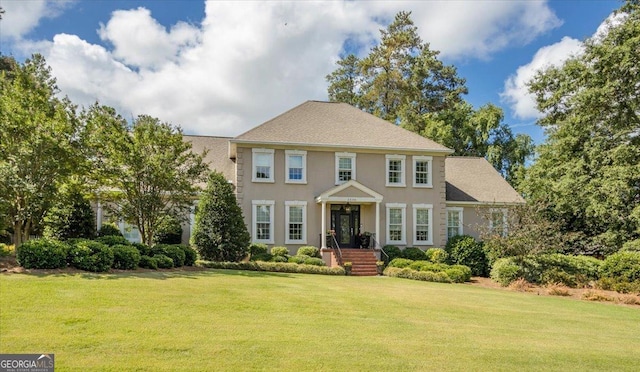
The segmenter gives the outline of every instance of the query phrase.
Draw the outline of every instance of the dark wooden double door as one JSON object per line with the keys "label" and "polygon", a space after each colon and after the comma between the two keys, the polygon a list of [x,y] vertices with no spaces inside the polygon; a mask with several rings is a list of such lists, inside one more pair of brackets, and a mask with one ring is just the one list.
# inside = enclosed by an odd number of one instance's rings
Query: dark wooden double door
{"label": "dark wooden double door", "polygon": [[331,205],[331,229],[335,231],[335,237],[338,243],[341,248],[356,248],[360,247],[360,210],[359,206],[346,204],[347,205]]}

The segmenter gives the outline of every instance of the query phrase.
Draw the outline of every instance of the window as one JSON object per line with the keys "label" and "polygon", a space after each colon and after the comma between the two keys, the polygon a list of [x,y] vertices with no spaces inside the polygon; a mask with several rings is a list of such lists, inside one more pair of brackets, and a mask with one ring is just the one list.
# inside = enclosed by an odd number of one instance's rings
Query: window
{"label": "window", "polygon": [[307,201],[286,201],[285,203],[286,221],[285,244],[306,244],[306,209]]}
{"label": "window", "polygon": [[253,165],[252,182],[274,182],[273,165],[274,153],[274,149],[258,149],[254,148],[252,151],[252,161]]}
{"label": "window", "polygon": [[140,233],[137,227],[128,223],[121,221],[119,224],[120,231],[121,231],[123,235],[129,242],[134,243],[139,243],[142,241]]}
{"label": "window", "polygon": [[286,162],[286,183],[295,183],[306,184],[306,151],[285,150]]}
{"label": "window", "polygon": [[405,162],[406,156],[402,155],[386,155],[386,165],[387,169],[386,186],[392,186],[405,187]]}
{"label": "window", "polygon": [[414,168],[413,187],[432,187],[432,157],[428,156],[414,156],[413,159]]}
{"label": "window", "polygon": [[356,179],[356,153],[336,153],[335,156],[336,182],[336,184],[341,184],[353,179]]}
{"label": "window", "polygon": [[447,209],[447,240],[454,236],[463,234],[463,208],[459,207],[451,207]]}
{"label": "window", "polygon": [[430,204],[414,204],[413,206],[414,240],[413,245],[433,245],[432,220],[432,216],[433,206]]}
{"label": "window", "polygon": [[387,239],[387,244],[406,244],[406,230],[405,226],[406,214],[406,204],[388,203],[386,205],[386,213],[387,229],[386,233]]}
{"label": "window", "polygon": [[271,244],[274,242],[273,230],[274,212],[274,206],[275,202],[270,200],[255,200],[251,202],[253,207],[252,220],[252,236],[253,242]]}
{"label": "window", "polygon": [[490,225],[490,229],[493,233],[504,237],[507,233],[507,211],[504,209],[490,209],[490,219],[489,223]]}

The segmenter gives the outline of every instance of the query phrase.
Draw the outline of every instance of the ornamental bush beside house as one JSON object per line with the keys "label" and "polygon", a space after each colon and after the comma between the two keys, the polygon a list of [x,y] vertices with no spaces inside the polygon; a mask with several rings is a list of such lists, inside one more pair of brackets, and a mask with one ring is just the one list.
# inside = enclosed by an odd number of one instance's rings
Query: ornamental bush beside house
{"label": "ornamental bush beside house", "polygon": [[173,263],[173,267],[182,267],[184,264],[186,255],[183,249],[178,245],[159,244],[152,247],[151,251],[153,256],[158,255],[163,255],[168,257],[172,259]]}
{"label": "ornamental bush beside house", "polygon": [[130,245],[129,241],[121,235],[120,236],[116,235],[105,235],[107,236],[102,236],[97,238],[95,241],[99,242],[108,246],[121,245]]}
{"label": "ornamental bush beside house", "polygon": [[317,247],[313,246],[303,246],[298,249],[297,254],[298,255],[305,255],[311,257],[321,258],[320,251]]}
{"label": "ornamental bush beside house", "polygon": [[287,248],[286,247],[278,246],[272,248],[270,253],[272,254],[270,255],[277,256],[287,257],[289,256],[289,252]]}
{"label": "ornamental bush beside house", "polygon": [[447,242],[445,249],[448,255],[447,259],[447,263],[452,264],[461,264],[470,267],[474,276],[488,276],[489,272],[489,263],[481,242],[476,242],[474,238],[468,235],[459,235],[450,238]]}
{"label": "ornamental bush beside house", "polygon": [[111,247],[114,257],[112,268],[122,270],[133,270],[137,268],[139,263],[141,259],[141,255],[139,251],[135,247],[126,245],[116,245]]}
{"label": "ornamental bush beside house", "polygon": [[121,232],[117,226],[115,224],[111,223],[106,223],[101,225],[101,227],[97,234],[99,237],[108,236],[123,236]]}
{"label": "ornamental bush beside house", "polygon": [[181,244],[182,240],[182,234],[183,232],[181,222],[178,218],[170,215],[165,215],[161,220],[155,232],[154,231],[153,242],[156,244]]}
{"label": "ornamental bush beside house", "polygon": [[415,260],[423,260],[427,259],[427,258],[424,251],[423,252],[420,248],[414,247],[406,247],[402,252],[402,257],[406,259]]}
{"label": "ornamental bush beside house", "polygon": [[21,266],[27,269],[56,269],[66,267],[67,263],[67,253],[69,249],[68,245],[62,242],[56,240],[43,238],[45,239],[32,239],[25,242],[16,249],[16,259]]}
{"label": "ornamental bush beside house", "polygon": [[111,268],[114,262],[114,254],[110,247],[97,241],[84,240],[80,240],[75,242],[69,251],[68,255],[68,259],[71,265],[76,268],[87,271],[96,272],[106,272]]}

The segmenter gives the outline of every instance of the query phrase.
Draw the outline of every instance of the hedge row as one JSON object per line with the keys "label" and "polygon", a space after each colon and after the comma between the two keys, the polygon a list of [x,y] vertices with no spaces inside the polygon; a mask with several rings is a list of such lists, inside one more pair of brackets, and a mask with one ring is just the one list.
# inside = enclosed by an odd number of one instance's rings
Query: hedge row
{"label": "hedge row", "polygon": [[[390,262],[385,272],[385,275],[407,278],[426,281],[447,282],[451,282],[462,283],[470,280],[472,273],[469,267],[462,265],[450,265],[442,263],[436,263],[424,260],[420,260],[414,261],[409,259],[397,258]],[[414,272],[425,273],[429,274],[418,274]]]}
{"label": "hedge row", "polygon": [[217,269],[226,269],[273,272],[298,273],[313,274],[336,275],[345,275],[344,269],[340,267],[331,267],[281,262],[266,262],[260,261],[238,262],[226,262],[204,261],[200,260],[196,262],[196,266]]}
{"label": "hedge row", "polygon": [[255,243],[250,246],[250,261],[263,262],[288,263],[303,264],[317,266],[327,266],[321,258],[320,252],[318,248],[313,246],[304,246],[299,248],[297,254],[294,256],[290,256],[288,248],[280,246],[272,247],[271,253],[267,253],[267,246],[263,244],[255,244]]}

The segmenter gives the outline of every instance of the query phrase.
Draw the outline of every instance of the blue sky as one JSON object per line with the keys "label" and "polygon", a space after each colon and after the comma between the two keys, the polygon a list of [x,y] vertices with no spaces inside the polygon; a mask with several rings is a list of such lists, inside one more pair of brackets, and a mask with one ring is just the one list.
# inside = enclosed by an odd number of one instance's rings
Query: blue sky
{"label": "blue sky", "polygon": [[570,55],[579,52],[581,41],[593,35],[605,19],[622,4],[618,1],[464,1],[275,2],[224,2],[197,0],[130,1],[0,0],[6,12],[0,24],[0,53],[22,60],[35,52],[42,53],[52,68],[62,92],[82,106],[97,101],[115,107],[127,118],[142,114],[149,114],[182,127],[186,133],[231,136],[239,134],[308,99],[326,100],[325,75],[332,71],[347,39],[366,45],[375,43],[381,29],[401,10],[411,11],[422,38],[440,51],[442,61],[457,66],[459,75],[467,79],[469,94],[466,98],[476,107],[492,102],[505,110],[505,121],[517,133],[528,133],[539,143],[543,140],[542,130],[535,125],[537,113],[524,84],[539,67],[560,63]]}

